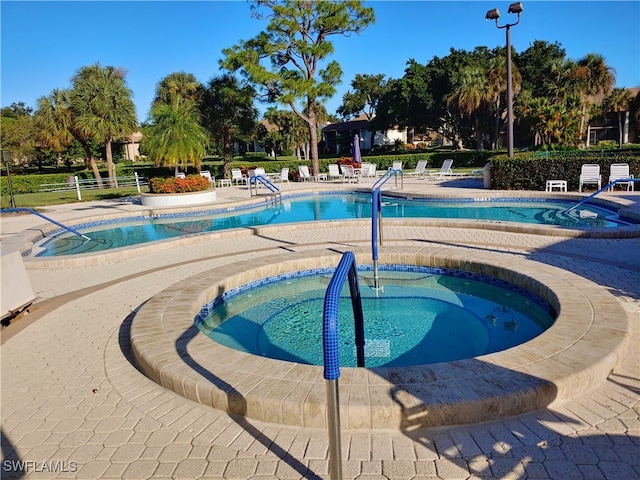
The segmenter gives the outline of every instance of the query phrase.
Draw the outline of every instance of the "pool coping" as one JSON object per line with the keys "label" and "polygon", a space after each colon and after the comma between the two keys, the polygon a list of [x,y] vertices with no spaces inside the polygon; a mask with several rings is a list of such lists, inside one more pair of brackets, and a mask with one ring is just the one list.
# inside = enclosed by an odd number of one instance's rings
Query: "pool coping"
{"label": "pool coping", "polygon": [[[475,423],[513,416],[546,407],[581,394],[603,382],[627,351],[629,321],[627,313],[607,290],[584,278],[559,268],[499,253],[485,252],[480,259],[469,258],[468,251],[433,247],[404,247],[400,249],[380,248],[380,263],[447,267],[492,276],[527,288],[546,300],[560,313],[550,329],[525,344],[503,351],[471,359],[439,364],[399,368],[342,368],[339,383],[342,423],[345,428],[413,428]],[[217,268],[184,280],[157,294],[139,308],[132,321],[130,336],[133,352],[141,370],[159,384],[189,399],[232,413],[263,421],[307,427],[326,427],[326,382],[322,377],[323,368],[258,357],[221,346],[199,332],[193,323],[202,306],[228,290],[261,278],[322,266],[336,266],[342,252],[325,249],[260,257]],[[370,253],[365,249],[353,249],[359,264],[370,263]]]}

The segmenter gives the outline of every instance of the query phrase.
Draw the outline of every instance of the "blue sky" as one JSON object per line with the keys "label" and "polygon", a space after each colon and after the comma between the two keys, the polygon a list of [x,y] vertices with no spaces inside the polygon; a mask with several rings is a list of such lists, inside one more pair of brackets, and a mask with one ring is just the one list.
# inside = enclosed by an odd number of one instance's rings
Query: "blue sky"
{"label": "blue sky", "polygon": [[[106,1],[2,1],[0,5],[1,31],[0,105],[5,106],[21,101],[34,108],[39,97],[47,95],[55,88],[67,88],[73,75],[80,67],[96,63],[124,68],[127,72],[127,84],[134,94],[138,117],[142,121],[146,118],[157,82],[170,73],[177,71],[192,73],[203,83],[220,73],[218,65],[222,49],[255,36],[267,23],[250,17],[250,3],[243,1]],[[477,46],[497,47],[505,45],[505,31],[484,20],[486,11],[497,6],[502,14],[500,25],[514,22],[517,16],[506,13],[510,0],[502,1],[370,1],[365,4],[374,8],[377,21],[359,36],[334,37],[335,53],[333,57],[343,68],[342,82],[335,96],[327,102],[327,111],[334,113],[355,74],[384,74],[389,78],[401,78],[407,62],[411,57],[424,65],[435,56],[446,56],[451,48],[471,51]],[[512,46],[520,53],[537,40],[560,43],[569,58],[576,60],[588,53],[600,53],[615,71],[618,87],[640,87],[640,1],[560,1],[523,0],[524,10],[520,23],[511,29]]]}

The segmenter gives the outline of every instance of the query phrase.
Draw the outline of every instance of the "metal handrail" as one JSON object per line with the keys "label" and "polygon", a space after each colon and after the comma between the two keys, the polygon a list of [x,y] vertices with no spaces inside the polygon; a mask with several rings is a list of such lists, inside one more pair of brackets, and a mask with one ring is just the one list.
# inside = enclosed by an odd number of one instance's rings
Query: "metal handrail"
{"label": "metal handrail", "polygon": [[372,249],[372,256],[374,279],[374,289],[378,290],[380,288],[379,283],[378,256],[378,241],[381,246],[383,241],[382,228],[382,200],[381,189],[384,184],[393,177],[396,178],[396,187],[397,185],[397,176],[400,175],[402,180],[402,189],[403,187],[403,174],[402,170],[391,168],[381,177],[375,182],[372,188],[372,233],[371,237]]}
{"label": "metal handrail", "polygon": [[396,181],[396,189],[397,187],[397,176],[399,175],[401,178],[401,189],[403,189],[404,174],[401,169],[396,169],[390,168],[378,179],[371,188],[374,189],[382,187],[390,178],[394,177]]}
{"label": "metal handrail", "polygon": [[338,379],[340,375],[339,352],[339,319],[338,315],[340,296],[344,282],[348,277],[354,317],[355,338],[358,367],[365,367],[364,350],[364,324],[360,292],[358,283],[356,262],[354,253],[349,251],[344,253],[329,284],[325,295],[323,317],[323,336],[324,376],[326,380],[328,425],[329,431],[329,451],[331,480],[338,480],[342,478],[339,401],[338,394]]}
{"label": "metal handrail", "polygon": [[34,210],[29,208],[19,207],[20,208],[4,209],[1,210],[2,213],[17,212],[28,212],[40,217],[47,221],[56,225],[66,230],[87,240],[91,240],[89,237],[81,233],[76,230],[46,216]]}
{"label": "metal handrail", "polygon": [[578,203],[568,209],[564,210],[564,214],[571,211],[586,203],[593,198],[602,192],[609,189],[616,184],[619,183],[640,182],[640,178],[629,177],[627,178],[616,179],[582,200]]}
{"label": "metal handrail", "polygon": [[269,178],[262,175],[255,175],[249,177],[249,188],[251,197],[254,197],[253,191],[253,187],[255,187],[256,196],[257,192],[258,183],[263,185],[273,194],[275,199],[281,200],[281,193],[279,189]]}

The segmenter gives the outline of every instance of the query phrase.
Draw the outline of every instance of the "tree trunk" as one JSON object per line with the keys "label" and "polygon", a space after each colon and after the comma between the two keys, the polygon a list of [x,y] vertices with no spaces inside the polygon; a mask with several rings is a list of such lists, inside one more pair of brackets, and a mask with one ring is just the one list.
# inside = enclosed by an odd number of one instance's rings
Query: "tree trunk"
{"label": "tree trunk", "polygon": [[315,109],[316,105],[315,102],[309,102],[308,107],[308,122],[310,133],[310,139],[311,161],[312,165],[313,175],[317,176],[320,172],[319,167],[318,138],[316,112]]}
{"label": "tree trunk", "polygon": [[619,143],[619,148],[621,148],[623,143],[623,131],[622,116],[622,112],[618,110],[618,123]]}
{"label": "tree trunk", "polygon": [[97,187],[102,190],[103,184],[97,164],[93,156],[89,147],[85,142],[81,142],[82,147],[85,152],[87,158],[91,169],[94,175]]}
{"label": "tree trunk", "polygon": [[112,155],[111,141],[107,140],[105,143],[105,153],[107,164],[107,168],[109,180],[109,184],[111,188],[116,188],[115,179],[115,167],[113,162]]}

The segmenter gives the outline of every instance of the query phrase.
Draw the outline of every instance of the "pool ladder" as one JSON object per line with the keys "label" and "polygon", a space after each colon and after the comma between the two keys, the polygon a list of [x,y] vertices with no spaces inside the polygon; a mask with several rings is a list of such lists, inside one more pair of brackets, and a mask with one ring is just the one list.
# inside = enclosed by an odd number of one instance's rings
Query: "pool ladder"
{"label": "pool ladder", "polygon": [[249,177],[249,188],[251,197],[255,196],[254,195],[254,188],[256,197],[258,193],[258,184],[259,184],[265,187],[273,197],[274,203],[281,202],[281,193],[279,189],[268,177],[261,175],[258,175]]}

